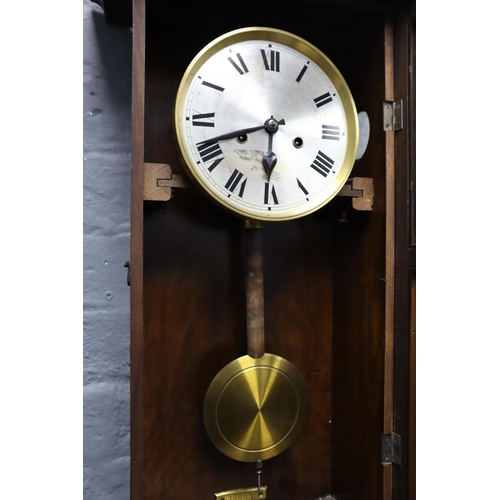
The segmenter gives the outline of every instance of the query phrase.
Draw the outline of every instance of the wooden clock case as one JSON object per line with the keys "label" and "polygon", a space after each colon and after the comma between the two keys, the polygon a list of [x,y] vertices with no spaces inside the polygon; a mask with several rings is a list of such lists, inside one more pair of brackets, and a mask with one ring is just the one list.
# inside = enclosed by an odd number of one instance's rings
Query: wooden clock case
{"label": "wooden clock case", "polygon": [[[207,437],[203,423],[203,403],[208,386],[218,371],[230,361],[246,353],[243,221],[215,206],[187,180],[177,152],[172,121],[176,91],[185,68],[201,48],[223,33],[245,26],[268,26],[287,30],[310,41],[328,55],[346,78],[359,111],[367,111],[372,126],[367,153],[355,165],[351,176],[373,180],[373,205],[370,210],[355,210],[350,196],[340,196],[316,213],[299,220],[263,225],[266,351],[284,357],[298,368],[307,382],[310,409],[302,432],[288,450],[265,462],[261,482],[268,487],[268,498],[306,500],[330,495],[339,499],[414,499],[414,280],[414,53],[415,3],[408,1],[302,1],[189,3],[154,0],[133,0],[133,68],[131,244],[130,269],[131,301],[131,498],[135,500],[213,499],[215,492],[258,485],[253,464],[237,462],[220,453]],[[394,131],[387,110],[394,102],[402,104],[403,129]]]}

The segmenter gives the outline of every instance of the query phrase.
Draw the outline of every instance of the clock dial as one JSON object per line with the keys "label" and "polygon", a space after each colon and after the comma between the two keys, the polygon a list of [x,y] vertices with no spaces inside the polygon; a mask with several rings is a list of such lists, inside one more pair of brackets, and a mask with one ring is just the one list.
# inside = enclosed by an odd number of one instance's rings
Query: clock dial
{"label": "clock dial", "polygon": [[304,216],[321,207],[337,194],[347,179],[353,166],[358,140],[357,114],[353,99],[341,74],[325,55],[306,41],[289,33],[269,28],[246,28],[220,37],[198,54],[186,72],[180,86],[175,109],[176,134],[183,159],[192,178],[219,204],[239,215],[260,220],[286,220]]}

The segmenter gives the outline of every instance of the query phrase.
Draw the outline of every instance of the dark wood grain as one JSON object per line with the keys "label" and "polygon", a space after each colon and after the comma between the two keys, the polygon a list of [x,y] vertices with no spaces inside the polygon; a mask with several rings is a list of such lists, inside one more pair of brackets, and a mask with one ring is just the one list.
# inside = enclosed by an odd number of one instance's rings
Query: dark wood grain
{"label": "dark wood grain", "polygon": [[272,474],[272,491],[276,498],[319,498],[330,491],[331,418],[332,334],[332,235],[329,209],[300,220],[266,225],[264,229],[264,257],[266,317],[266,351],[283,357],[292,363],[302,374],[306,382],[309,399],[308,414],[304,427],[296,440],[288,450],[271,461],[267,466],[267,475]]}
{"label": "dark wood grain", "polygon": [[396,223],[396,253],[395,262],[396,272],[395,293],[395,346],[394,369],[394,431],[401,436],[403,453],[401,466],[394,469],[393,492],[399,498],[411,498],[415,496],[415,449],[412,442],[412,437],[414,430],[414,406],[411,397],[410,387],[414,376],[412,358],[414,343],[412,328],[412,310],[414,306],[415,296],[411,289],[415,286],[415,274],[411,268],[415,266],[414,255],[416,242],[415,237],[415,100],[415,31],[416,25],[414,0],[406,0],[399,3],[395,11],[395,88],[398,96],[405,103],[404,114],[405,128],[397,133],[395,141],[396,149],[395,207]]}
{"label": "dark wood grain", "polygon": [[375,190],[374,210],[370,213],[348,212],[348,223],[334,223],[333,279],[334,283],[333,308],[332,377],[332,495],[337,498],[362,500],[381,499],[383,494],[383,467],[380,460],[380,442],[383,431],[386,340],[386,151],[386,136],[382,126],[382,104],[385,98],[384,14],[370,16],[370,21],[360,25],[367,39],[356,69],[359,73],[351,76],[358,107],[368,113],[372,125],[369,145],[363,159],[355,166],[356,174],[373,178]]}
{"label": "dark wood grain", "polygon": [[[145,499],[211,498],[213,492],[255,484],[256,477],[253,466],[228,459],[216,450],[205,434],[202,415],[204,396],[212,379],[225,364],[246,353],[246,326],[244,232],[242,221],[221,211],[203,198],[180,193],[166,215],[150,211],[145,215],[144,372],[144,447]],[[309,392],[309,415],[303,431],[289,449],[265,463],[262,480],[277,498],[284,498],[293,491],[302,498],[313,498],[327,493],[329,488],[330,418],[329,394],[331,375],[331,233],[328,219],[317,220],[311,216],[308,221],[267,226],[263,229],[266,311],[266,344],[271,352],[286,358],[296,366],[305,377]],[[197,481],[186,481],[195,476]]]}
{"label": "dark wood grain", "polygon": [[145,283],[144,306],[145,325],[144,352],[144,448],[145,499],[211,498],[210,493],[247,483],[245,469],[219,453],[206,436],[203,423],[203,401],[210,382],[221,368],[233,359],[246,354],[244,270],[241,238],[242,230],[241,221],[218,215],[203,197],[193,203],[190,197],[179,194],[167,213],[148,212],[145,217]]}

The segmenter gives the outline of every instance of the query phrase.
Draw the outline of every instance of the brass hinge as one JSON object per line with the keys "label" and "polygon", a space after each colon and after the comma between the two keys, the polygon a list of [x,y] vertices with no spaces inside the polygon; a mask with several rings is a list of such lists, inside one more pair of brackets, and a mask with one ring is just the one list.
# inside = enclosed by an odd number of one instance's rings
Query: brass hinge
{"label": "brass hinge", "polygon": [[389,434],[382,435],[381,454],[381,461],[383,465],[395,464],[396,465],[401,465],[401,436],[393,432]]}
{"label": "brass hinge", "polygon": [[385,101],[383,107],[384,131],[397,131],[403,129],[403,101],[401,100],[392,102],[390,101]]}

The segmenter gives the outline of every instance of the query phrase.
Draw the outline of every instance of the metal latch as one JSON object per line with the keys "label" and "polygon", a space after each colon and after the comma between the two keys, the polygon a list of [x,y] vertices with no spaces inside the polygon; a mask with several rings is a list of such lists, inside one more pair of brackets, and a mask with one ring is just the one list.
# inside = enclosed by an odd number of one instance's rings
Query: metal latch
{"label": "metal latch", "polygon": [[397,131],[403,128],[403,100],[399,100],[394,102],[389,101],[385,101],[383,107],[384,129],[386,131]]}
{"label": "metal latch", "polygon": [[382,455],[381,460],[383,465],[387,465],[392,464],[401,465],[401,436],[393,432],[390,434],[382,435]]}

